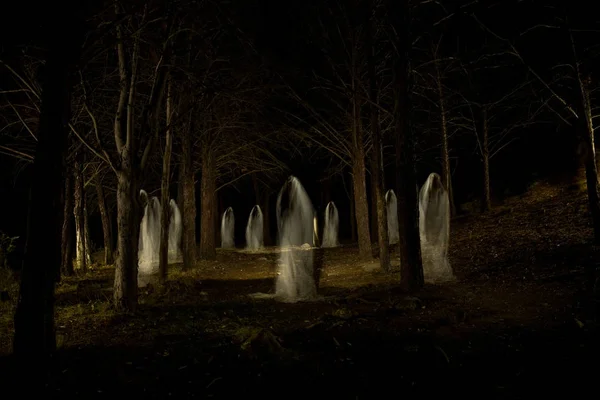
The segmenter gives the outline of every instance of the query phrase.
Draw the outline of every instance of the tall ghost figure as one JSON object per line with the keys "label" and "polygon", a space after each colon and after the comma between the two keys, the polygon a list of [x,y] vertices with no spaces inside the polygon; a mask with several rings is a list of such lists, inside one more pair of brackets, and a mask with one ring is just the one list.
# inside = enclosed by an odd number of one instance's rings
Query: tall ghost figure
{"label": "tall ghost figure", "polygon": [[448,259],[449,236],[450,222],[450,206],[448,193],[442,183],[440,176],[435,173],[431,173],[419,193],[419,227],[423,262],[424,278],[426,282],[435,283],[445,282],[454,280],[454,275]]}

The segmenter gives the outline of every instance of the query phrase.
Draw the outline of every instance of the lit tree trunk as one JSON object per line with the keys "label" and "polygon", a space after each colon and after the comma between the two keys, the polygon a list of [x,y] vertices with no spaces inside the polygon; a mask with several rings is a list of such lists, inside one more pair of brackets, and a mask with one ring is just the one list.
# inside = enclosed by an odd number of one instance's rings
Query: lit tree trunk
{"label": "lit tree trunk", "polygon": [[270,223],[270,196],[268,192],[265,192],[262,211],[263,213],[263,238],[265,247],[272,244],[271,236]]}
{"label": "lit tree trunk", "polygon": [[102,223],[104,248],[104,265],[111,265],[114,263],[113,252],[113,238],[112,225],[109,212],[106,204],[106,200],[102,183],[99,173],[95,177],[95,183],[98,200],[98,204]]}
{"label": "lit tree trunk", "polygon": [[[126,61],[125,42],[122,36],[122,28],[120,24],[116,25],[116,45],[121,89],[114,124],[115,142],[119,161],[116,167],[117,179],[117,209],[118,234],[117,247],[118,255],[115,266],[115,277],[113,294],[115,307],[118,311],[133,312],[137,305],[137,284],[139,224],[142,216],[139,201],[139,184],[148,161],[153,144],[158,135],[158,126],[167,75],[167,67],[170,57],[170,44],[173,40],[170,36],[171,20],[165,24],[163,49],[157,65],[153,68],[154,74],[150,95],[143,108],[137,125],[135,119],[136,108],[137,66],[140,58],[139,53],[140,34],[134,35],[133,46],[130,59]],[[123,12],[119,3],[115,3],[115,11],[118,16]],[[148,140],[142,152],[140,147],[143,140]],[[143,22],[146,17],[147,8],[144,8]]]}
{"label": "lit tree trunk", "polygon": [[379,116],[376,75],[375,74],[375,59],[374,55],[375,51],[372,34],[371,21],[367,21],[367,50],[369,54],[368,67],[370,86],[369,94],[371,107],[371,124],[373,147],[373,156],[372,177],[374,192],[373,202],[376,206],[376,214],[373,215],[377,222],[376,231],[378,236],[379,254],[380,265],[383,271],[390,271],[389,242],[387,224],[387,213],[384,195],[383,166],[381,135]]}
{"label": "lit tree trunk", "polygon": [[[354,199],[354,187],[353,178],[350,183],[350,190],[351,196],[349,200],[350,206],[350,219],[351,227],[350,225],[351,233],[351,240],[353,244],[357,241],[357,236],[356,215],[356,211]],[[352,178],[352,173],[351,176]]]}
{"label": "lit tree trunk", "polygon": [[401,270],[401,286],[406,290],[415,290],[423,286],[424,281],[420,246],[418,210],[418,193],[415,166],[415,142],[410,122],[411,106],[410,92],[411,94],[410,58],[409,53],[411,46],[409,33],[410,11],[408,0],[390,1],[392,21],[398,31],[396,48],[399,53],[395,56],[397,64],[394,69],[394,84],[396,95],[396,101],[394,113],[396,136],[397,197],[399,230],[400,234],[399,246]]}
{"label": "lit tree trunk", "polygon": [[211,260],[216,259],[215,228],[215,213],[216,209],[215,198],[216,175],[214,155],[208,146],[203,146],[202,153],[201,201],[201,227],[200,250],[200,259]]}
{"label": "lit tree trunk", "polygon": [[269,193],[266,187],[261,188],[260,183],[255,172],[252,175],[253,190],[255,191],[256,203],[260,206],[263,216],[263,240],[265,246],[270,244],[270,238],[269,215]]}
{"label": "lit tree trunk", "polygon": [[91,256],[92,250],[90,235],[88,216],[87,205],[87,200],[85,197],[85,191],[84,193],[84,227],[85,249],[85,254],[86,264],[88,268],[91,268],[92,264]]}
{"label": "lit tree trunk", "polygon": [[482,213],[491,210],[491,192],[490,185],[489,142],[488,120],[487,111],[484,106],[482,110],[482,125],[481,132],[482,136],[481,141],[481,150],[483,169],[483,180],[482,182],[483,186],[481,207]]}
{"label": "lit tree trunk", "polygon": [[578,71],[578,75],[581,97],[581,116],[576,123],[576,129],[580,130],[584,145],[584,162],[586,179],[586,183],[590,213],[592,217],[592,223],[594,231],[594,242],[600,244],[600,202],[598,190],[598,176],[595,155],[594,132],[592,117],[592,111],[590,99],[590,94],[588,86]]}
{"label": "lit tree trunk", "polygon": [[371,199],[370,206],[370,230],[372,243],[378,243],[378,222],[376,194],[376,181],[372,172],[376,167],[376,160],[374,159],[376,156],[374,151],[371,151],[369,159],[370,163],[371,176],[370,185],[370,195]]}
{"label": "lit tree trunk", "polygon": [[192,146],[193,112],[190,112],[189,122],[183,131],[182,140],[182,187],[183,198],[182,205],[182,223],[183,227],[182,238],[183,264],[183,269],[190,269],[195,265],[197,252],[196,247],[196,210],[195,179],[192,161],[192,154],[193,150]]}
{"label": "lit tree trunk", "polygon": [[456,215],[456,209],[454,201],[451,174],[451,169],[449,153],[448,136],[446,113],[446,106],[441,74],[438,60],[436,59],[435,63],[436,73],[436,80],[438,92],[441,123],[441,137],[442,175],[443,183],[448,193],[450,204],[451,215]]}
{"label": "lit tree trunk", "polygon": [[353,49],[352,84],[353,95],[352,100],[353,105],[352,112],[352,158],[353,180],[355,209],[358,238],[359,256],[363,258],[372,257],[369,221],[369,213],[366,184],[366,173],[363,134],[360,122],[360,111],[356,73],[356,49]]}
{"label": "lit tree trunk", "polygon": [[67,35],[55,32],[48,32],[57,36],[48,41],[52,46],[43,69],[41,112],[30,195],[25,256],[21,277],[19,298],[15,315],[14,354],[22,361],[21,366],[26,368],[22,373],[30,378],[28,383],[35,384],[38,377],[37,372],[43,372],[45,357],[56,348],[54,325],[54,293],[55,283],[59,277],[61,261],[61,234],[63,210],[61,208],[61,193],[63,189],[64,173],[63,166],[67,136],[66,127],[70,111],[70,70],[79,55],[80,40],[83,36],[83,28],[71,9],[64,12],[71,27]]}
{"label": "lit tree trunk", "polygon": [[76,247],[76,268],[84,272],[87,270],[88,265],[87,265],[85,233],[85,220],[84,203],[85,199],[83,170],[82,155],[80,152],[76,157],[74,165],[74,211],[75,225]]}
{"label": "lit tree trunk", "polygon": [[137,208],[135,198],[138,194],[134,184],[134,178],[130,161],[126,156],[122,158],[122,167],[117,176],[117,224],[118,228],[117,247],[118,256],[116,262],[115,276],[113,293],[115,305],[119,311],[134,311],[137,304],[138,239],[138,233],[139,229],[136,214]]}
{"label": "lit tree trunk", "polygon": [[73,251],[72,238],[74,221],[73,220],[73,186],[72,188],[73,177],[67,166],[65,174],[64,184],[63,219],[61,235],[61,243],[62,255],[61,270],[63,274],[69,276],[73,274]]}
{"label": "lit tree trunk", "polygon": [[171,116],[172,112],[172,99],[171,82],[168,83],[166,106],[166,119],[167,127],[165,141],[165,148],[163,158],[163,166],[161,188],[161,205],[162,209],[160,226],[161,225],[160,247],[159,256],[159,276],[161,283],[165,282],[167,278],[169,230],[170,210],[170,197],[169,193],[170,177],[171,152],[172,148],[172,136],[170,124],[172,120]]}

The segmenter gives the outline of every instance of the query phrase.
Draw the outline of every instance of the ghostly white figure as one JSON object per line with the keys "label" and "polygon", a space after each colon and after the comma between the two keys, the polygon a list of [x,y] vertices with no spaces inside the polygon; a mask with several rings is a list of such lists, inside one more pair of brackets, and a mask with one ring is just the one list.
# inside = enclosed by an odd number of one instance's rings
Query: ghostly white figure
{"label": "ghostly white figure", "polygon": [[307,300],[316,297],[316,286],[314,278],[312,245],[315,239],[314,229],[315,225],[314,210],[311,201],[303,187],[296,177],[290,176],[282,188],[277,198],[276,213],[279,232],[279,243],[281,249],[278,274],[275,284],[275,296],[285,302],[295,302],[299,300]]}
{"label": "ghostly white figure", "polygon": [[448,194],[443,185],[440,176],[435,173],[431,173],[419,193],[419,227],[423,262],[424,280],[433,283],[450,281],[454,279],[454,275],[448,259],[449,234],[450,222],[450,210]]}
{"label": "ghostly white figure", "polygon": [[139,235],[138,264],[140,274],[153,274],[158,272],[160,236],[160,229],[161,207],[160,202],[157,197],[153,197],[149,198],[148,194],[142,189],[140,193],[142,204],[145,204],[144,209],[144,215],[141,222]]}
{"label": "ghostly white figure", "polygon": [[174,199],[170,199],[170,219],[169,224],[168,247],[168,262],[171,263],[181,262],[182,260],[181,242],[182,234],[182,219],[180,211]]}
{"label": "ghostly white figure", "polygon": [[385,197],[386,204],[387,210],[387,216],[388,236],[390,244],[396,244],[399,240],[399,236],[397,200],[395,192],[391,189],[386,192]]}
{"label": "ghostly white figure", "polygon": [[261,209],[259,205],[255,205],[252,209],[249,216],[247,224],[246,233],[246,248],[250,250],[256,250],[261,248],[264,246],[263,233],[263,215]]}
{"label": "ghostly white figure", "polygon": [[332,201],[327,204],[325,211],[324,222],[323,238],[322,247],[335,247],[339,245],[338,238],[339,222],[339,218],[338,211],[333,201]]}
{"label": "ghostly white figure", "polygon": [[222,218],[221,229],[221,248],[231,248],[235,247],[234,236],[235,221],[232,207],[228,207],[223,214]]}

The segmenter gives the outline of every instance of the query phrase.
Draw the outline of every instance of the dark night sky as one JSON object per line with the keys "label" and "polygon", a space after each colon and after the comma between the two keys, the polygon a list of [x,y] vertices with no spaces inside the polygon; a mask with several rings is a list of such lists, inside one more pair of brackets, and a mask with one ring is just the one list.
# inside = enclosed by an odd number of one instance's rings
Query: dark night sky
{"label": "dark night sky", "polygon": [[[266,65],[274,72],[285,74],[293,70],[301,83],[313,70],[323,68],[318,44],[311,43],[308,26],[316,1],[289,1],[264,0],[255,2],[238,1],[241,8],[236,22],[253,40]],[[563,150],[574,147],[571,133],[555,124],[541,126],[525,135],[508,151],[500,154],[492,163],[492,179],[498,193],[509,185],[517,192],[532,179],[532,173],[555,173],[568,164],[573,155]],[[42,42],[53,35],[47,33],[57,29],[65,29],[65,24],[54,17],[60,12],[52,2],[32,1],[19,1],[10,6],[14,13],[3,13],[0,26],[1,58],[10,60],[15,51],[14,44],[33,41]],[[24,205],[26,201],[26,169],[15,179],[15,173],[18,169],[14,161],[0,155],[0,185],[2,192],[0,199],[0,229],[13,234],[22,234],[25,218]],[[545,17],[539,2],[521,2],[520,9],[530,9],[516,14],[511,7],[518,2],[497,2],[498,6],[481,15],[482,20],[489,22],[491,28],[507,35],[513,35],[533,20],[543,21]],[[454,145],[460,150],[461,157],[454,163],[455,173],[454,182],[459,189],[457,195],[464,200],[478,194],[478,178],[479,159],[472,151],[473,145],[464,137],[455,139]],[[442,27],[427,30],[426,34],[435,35],[440,29],[448,39],[448,51],[458,45],[476,49],[489,38],[477,28],[466,12]],[[288,159],[291,172],[301,179],[318,208],[322,208],[319,181],[324,169],[330,162],[307,156]],[[521,39],[517,43],[525,51],[532,66],[544,71],[544,65],[564,56],[555,50],[565,47],[559,36],[533,36],[529,41]],[[243,185],[245,194],[233,188],[223,191],[224,203],[230,202],[247,213],[253,205],[253,194],[247,192],[250,185]],[[332,195],[338,206],[343,220],[347,220],[347,198],[340,180],[332,187]],[[423,181],[437,160],[431,159],[418,169],[419,181]],[[501,86],[505,83],[488,80],[487,96],[493,97],[493,89]],[[391,177],[395,171],[386,171],[386,176]],[[481,2],[474,11],[481,12]],[[590,21],[576,21],[586,26]],[[229,7],[236,7],[236,2],[231,2]],[[246,216],[239,216],[237,220],[245,220]],[[0,84],[6,80],[0,76]],[[475,33],[465,35],[470,30]]]}

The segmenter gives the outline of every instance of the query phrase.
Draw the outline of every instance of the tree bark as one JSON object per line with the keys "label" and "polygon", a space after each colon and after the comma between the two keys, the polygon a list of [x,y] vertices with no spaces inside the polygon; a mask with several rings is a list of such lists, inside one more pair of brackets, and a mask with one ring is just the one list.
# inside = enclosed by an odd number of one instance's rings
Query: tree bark
{"label": "tree bark", "polygon": [[84,203],[85,199],[82,154],[80,151],[76,156],[74,167],[74,213],[75,223],[76,245],[76,268],[83,272],[87,271],[86,243],[85,238],[85,220]]}
{"label": "tree bark", "polygon": [[584,79],[578,73],[581,97],[581,116],[577,122],[577,127],[581,132],[580,137],[583,137],[584,151],[584,161],[586,180],[586,184],[589,206],[594,232],[594,242],[600,245],[600,201],[598,189],[598,178],[597,165],[595,157],[594,129],[592,118],[592,112],[589,89]]}
{"label": "tree bark", "polygon": [[262,209],[263,215],[263,235],[264,245],[267,246],[272,244],[270,224],[270,196],[268,192],[265,192]]}
{"label": "tree bark", "polygon": [[195,179],[192,161],[192,131],[193,127],[192,123],[193,115],[191,111],[189,121],[186,127],[182,132],[182,177],[183,181],[182,222],[183,227],[182,240],[183,262],[183,269],[190,269],[195,265],[197,252],[196,247],[196,210]]}
{"label": "tree bark", "polygon": [[354,244],[357,240],[356,214],[356,211],[354,197],[354,184],[353,179],[351,179],[350,186],[350,191],[351,195],[349,200],[350,206],[350,219],[351,227],[350,225],[351,233],[351,240]]}
{"label": "tree bark", "polygon": [[69,276],[73,275],[73,248],[72,237],[74,224],[73,217],[73,186],[72,188],[73,177],[67,166],[65,174],[64,184],[63,219],[61,237],[62,260],[61,265],[61,270],[64,275]]}
{"label": "tree bark", "polygon": [[377,84],[375,72],[375,48],[372,33],[371,21],[367,21],[367,51],[369,51],[368,67],[370,86],[369,94],[371,109],[371,123],[373,152],[372,157],[373,162],[371,174],[374,194],[373,201],[376,211],[374,218],[377,222],[376,231],[378,236],[379,254],[380,265],[383,271],[389,272],[390,268],[389,242],[387,224],[387,213],[384,190],[382,144],[379,116],[377,88]]}
{"label": "tree bark", "polygon": [[448,134],[446,114],[446,101],[442,83],[442,78],[439,65],[439,62],[436,57],[435,63],[437,87],[439,100],[441,137],[442,175],[443,183],[448,193],[451,213],[452,216],[456,215],[456,207],[454,202],[453,191],[451,176],[451,169],[449,153]]}
{"label": "tree bark", "polygon": [[261,188],[260,183],[257,177],[257,173],[252,173],[252,179],[253,189],[255,193],[256,203],[260,206],[263,216],[263,242],[265,246],[270,245],[270,237],[269,214],[269,194],[266,187]]}
{"label": "tree bark", "polygon": [[377,203],[377,188],[376,179],[372,171],[376,168],[377,162],[375,159],[376,156],[374,150],[372,150],[369,157],[371,174],[370,185],[370,226],[371,240],[373,244],[378,243],[378,226]]}
{"label": "tree bark", "polygon": [[99,209],[101,217],[103,233],[104,251],[104,265],[111,265],[114,263],[113,252],[113,239],[112,224],[107,206],[101,177],[97,174],[95,177],[95,183],[98,200]]}
{"label": "tree bark", "polygon": [[35,384],[38,377],[36,371],[42,372],[45,357],[56,348],[54,324],[54,288],[59,276],[61,263],[61,234],[63,210],[61,206],[61,193],[63,189],[64,170],[63,165],[67,134],[66,126],[70,116],[70,69],[79,56],[80,44],[83,34],[83,27],[72,9],[65,12],[71,28],[67,35],[54,32],[55,37],[50,39],[51,48],[43,70],[41,114],[39,124],[38,142],[36,147],[29,206],[26,248],[21,278],[19,298],[15,315],[14,353],[21,361],[30,383]]}
{"label": "tree bark", "polygon": [[172,106],[172,97],[171,82],[168,83],[166,106],[166,119],[167,127],[165,141],[165,148],[163,158],[163,164],[161,188],[161,205],[162,209],[160,226],[161,225],[160,245],[159,256],[159,280],[164,284],[167,278],[168,256],[169,228],[170,214],[170,197],[169,193],[170,177],[171,152],[172,148],[172,135],[170,126],[171,122]]}
{"label": "tree bark", "polygon": [[365,258],[372,257],[369,221],[369,210],[367,196],[365,177],[366,169],[364,159],[364,152],[359,149],[355,149],[357,153],[353,159],[353,182],[354,192],[355,214],[358,237],[359,256]]}
{"label": "tree bark", "polygon": [[[354,197],[358,238],[359,256],[363,258],[372,258],[369,219],[369,210],[367,197],[365,156],[364,151],[364,145],[360,120],[360,108],[357,90],[356,65],[353,66],[352,88],[354,93],[352,100],[353,104],[352,117],[352,143],[353,151],[352,158]],[[353,63],[354,65],[356,56],[353,55]]]}
{"label": "tree bark", "polygon": [[115,276],[113,294],[116,308],[120,311],[135,311],[137,303],[138,240],[138,236],[139,226],[136,230],[136,225],[138,225],[136,209],[137,209],[135,198],[138,194],[134,184],[134,178],[131,166],[128,162],[128,158],[126,156],[122,158],[124,168],[118,172],[117,179],[117,224],[118,228],[117,245],[118,256],[116,261]]}
{"label": "tree bark", "polygon": [[215,200],[216,178],[215,163],[214,156],[208,147],[203,145],[202,156],[201,199],[201,227],[200,250],[200,259],[211,260],[216,259],[215,226],[215,212],[216,207]]}
{"label": "tree bark", "polygon": [[422,287],[424,282],[419,233],[418,206],[418,193],[415,166],[415,142],[410,122],[411,108],[411,84],[410,59],[409,52],[411,47],[409,27],[410,19],[410,9],[408,0],[390,1],[392,22],[397,30],[398,34],[395,38],[397,42],[396,48],[399,53],[396,57],[396,65],[394,69],[394,87],[396,94],[396,100],[394,113],[396,136],[396,145],[397,189],[398,219],[400,235],[399,246],[401,270],[401,286],[408,291],[416,290]]}
{"label": "tree bark", "polygon": [[92,250],[90,235],[89,222],[87,207],[87,200],[85,196],[85,191],[84,193],[84,228],[85,248],[85,252],[86,264],[88,268],[91,268],[92,264],[91,256]]}
{"label": "tree bark", "polygon": [[491,191],[490,186],[489,141],[488,120],[487,111],[484,107],[482,110],[482,118],[481,125],[482,123],[481,134],[482,132],[481,146],[483,173],[483,178],[482,182],[483,186],[482,191],[481,212],[486,212],[491,210]]}

